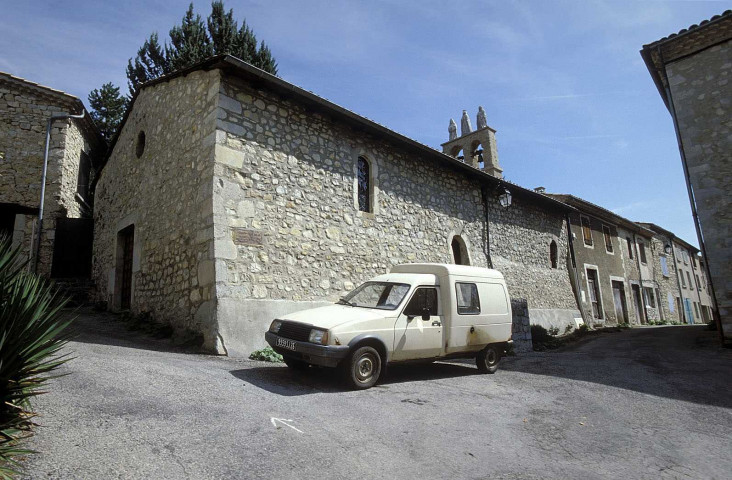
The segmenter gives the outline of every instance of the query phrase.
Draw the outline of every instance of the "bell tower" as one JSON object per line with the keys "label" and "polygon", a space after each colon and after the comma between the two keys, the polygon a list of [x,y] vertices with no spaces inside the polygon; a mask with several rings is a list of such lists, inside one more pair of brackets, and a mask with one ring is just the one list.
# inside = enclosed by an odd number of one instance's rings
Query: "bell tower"
{"label": "bell tower", "polygon": [[495,135],[496,131],[487,125],[486,115],[482,105],[477,112],[477,129],[473,132],[467,112],[463,109],[460,136],[457,136],[457,125],[451,118],[448,130],[449,134],[449,140],[441,145],[444,153],[498,178],[502,178],[502,169],[499,165]]}

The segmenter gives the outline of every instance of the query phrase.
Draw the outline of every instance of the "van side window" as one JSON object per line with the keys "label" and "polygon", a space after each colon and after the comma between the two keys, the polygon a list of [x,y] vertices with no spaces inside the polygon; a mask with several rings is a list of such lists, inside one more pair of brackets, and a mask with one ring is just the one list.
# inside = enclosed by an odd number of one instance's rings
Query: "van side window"
{"label": "van side window", "polygon": [[431,288],[418,288],[415,292],[402,314],[409,316],[421,316],[425,314],[432,316],[438,315],[438,292],[436,288]]}
{"label": "van side window", "polygon": [[477,285],[473,283],[464,283],[456,282],[457,310],[458,314],[465,315],[476,315],[480,313],[480,302],[478,292]]}

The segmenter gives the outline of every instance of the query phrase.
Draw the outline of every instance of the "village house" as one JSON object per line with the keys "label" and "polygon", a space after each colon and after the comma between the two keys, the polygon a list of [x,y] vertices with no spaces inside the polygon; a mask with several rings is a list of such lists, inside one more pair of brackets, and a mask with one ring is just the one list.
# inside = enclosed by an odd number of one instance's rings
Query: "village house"
{"label": "village house", "polygon": [[654,277],[654,267],[650,259],[650,246],[653,232],[604,208],[582,199],[568,194],[546,194],[551,197],[574,207],[575,211],[570,214],[571,229],[573,238],[573,250],[577,265],[577,279],[574,283],[584,316],[594,325],[641,324],[664,319],[658,303],[658,286]]}
{"label": "village house", "polygon": [[187,329],[202,334],[205,348],[221,354],[244,355],[264,345],[263,334],[271,320],[288,312],[332,302],[363,281],[403,262],[440,262],[492,267],[504,273],[513,302],[515,341],[526,346],[530,322],[565,327],[580,317],[567,266],[570,257],[567,218],[573,207],[501,179],[494,134],[481,111],[475,133],[468,124],[459,138],[450,127],[450,142],[470,135],[469,150],[459,159],[423,145],[228,55],[220,57],[150,82],[137,92],[99,180],[95,198],[94,276],[99,297],[113,309],[149,314],[179,330]]}
{"label": "village house", "polygon": [[[103,155],[106,145],[98,130],[85,110],[81,100],[66,93],[0,72],[0,234],[12,238],[12,243],[21,246],[24,258],[31,259],[38,273],[59,279],[89,277],[91,268],[92,218],[91,181],[96,160]],[[38,221],[47,126],[51,126],[40,244],[38,249]],[[67,118],[84,113],[83,118]]]}
{"label": "village house", "polygon": [[[694,216],[698,239],[704,257],[708,260],[711,300],[716,299],[723,339],[732,339],[732,223],[732,197],[729,192],[732,188],[732,124],[729,100],[732,96],[732,85],[729,78],[732,71],[732,9],[722,14],[644,46],[641,54],[663,101],[672,117],[687,185],[691,208]],[[690,318],[696,311],[685,304],[684,309]]]}

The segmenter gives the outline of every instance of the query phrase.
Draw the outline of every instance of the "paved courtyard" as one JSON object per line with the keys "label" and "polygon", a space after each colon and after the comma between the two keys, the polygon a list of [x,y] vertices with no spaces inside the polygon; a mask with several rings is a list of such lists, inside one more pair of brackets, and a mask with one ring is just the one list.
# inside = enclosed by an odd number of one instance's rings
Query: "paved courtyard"
{"label": "paved courtyard", "polygon": [[128,332],[109,314],[83,314],[76,325],[80,335],[68,346],[75,358],[63,369],[68,375],[53,381],[49,393],[36,401],[41,426],[28,446],[40,451],[26,462],[28,478],[58,479],[145,478],[351,478],[728,478],[732,468],[732,351],[718,348],[715,333],[696,326],[644,328],[605,334],[560,351],[505,358],[496,375],[480,375],[469,361],[392,367],[385,381],[373,389],[358,392],[344,390],[334,374],[321,370],[299,375],[280,365],[186,353],[168,343]]}

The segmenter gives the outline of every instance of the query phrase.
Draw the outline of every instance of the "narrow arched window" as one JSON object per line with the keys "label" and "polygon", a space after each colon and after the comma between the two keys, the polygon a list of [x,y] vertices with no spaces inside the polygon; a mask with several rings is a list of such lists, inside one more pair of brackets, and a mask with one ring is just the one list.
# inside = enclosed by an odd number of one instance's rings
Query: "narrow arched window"
{"label": "narrow arched window", "polygon": [[558,259],[557,246],[556,242],[552,240],[550,244],[550,256],[551,268],[555,268],[554,269],[558,268]]}
{"label": "narrow arched window", "polygon": [[460,236],[457,235],[452,238],[451,244],[451,248],[453,256],[454,263],[458,265],[470,265],[467,248],[463,240]]}
{"label": "narrow arched window", "polygon": [[371,196],[370,173],[370,166],[367,160],[360,156],[358,159],[357,171],[358,201],[358,210],[365,212],[371,212],[372,202]]}

